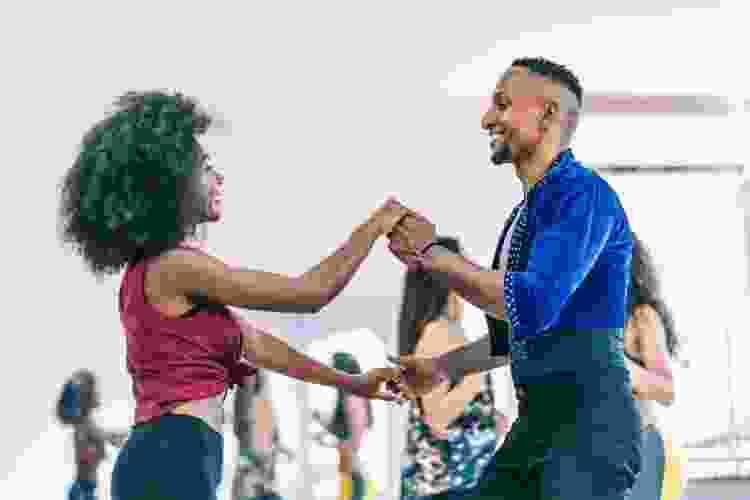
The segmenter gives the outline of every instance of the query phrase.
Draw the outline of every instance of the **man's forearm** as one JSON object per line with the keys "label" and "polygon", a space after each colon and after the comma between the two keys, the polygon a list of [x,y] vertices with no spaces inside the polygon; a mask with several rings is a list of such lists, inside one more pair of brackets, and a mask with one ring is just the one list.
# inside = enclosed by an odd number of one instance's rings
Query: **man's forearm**
{"label": "man's forearm", "polygon": [[448,352],[437,357],[437,362],[440,369],[445,372],[454,383],[461,380],[465,376],[488,371],[507,365],[509,362],[509,356],[491,356],[491,343],[490,336],[486,335],[480,339]]}
{"label": "man's forearm", "polygon": [[449,288],[453,290],[470,303],[497,319],[505,319],[504,278],[504,272],[485,269],[457,254],[445,248],[436,245],[431,247],[422,259],[423,268],[428,272],[439,274],[447,283]]}
{"label": "man's forearm", "polygon": [[321,291],[321,307],[329,303],[347,286],[371,250],[375,242],[381,235],[380,230],[374,221],[369,220],[357,228],[346,243],[319,264],[303,274],[302,279],[311,280]]}

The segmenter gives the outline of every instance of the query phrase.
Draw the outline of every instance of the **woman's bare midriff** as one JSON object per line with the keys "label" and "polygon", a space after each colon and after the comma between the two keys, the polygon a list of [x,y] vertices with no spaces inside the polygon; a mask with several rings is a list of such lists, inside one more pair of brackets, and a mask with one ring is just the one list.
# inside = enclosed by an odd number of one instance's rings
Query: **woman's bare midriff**
{"label": "woman's bare midriff", "polygon": [[224,395],[220,394],[206,399],[181,402],[170,412],[171,414],[186,415],[192,416],[200,419],[217,432],[222,434],[224,422],[224,416],[223,403]]}

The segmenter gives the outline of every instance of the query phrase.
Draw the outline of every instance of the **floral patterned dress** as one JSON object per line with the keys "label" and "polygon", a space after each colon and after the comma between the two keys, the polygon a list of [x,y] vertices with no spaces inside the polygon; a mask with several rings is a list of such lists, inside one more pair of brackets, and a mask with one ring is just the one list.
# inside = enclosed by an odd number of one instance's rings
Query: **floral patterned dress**
{"label": "floral patterned dress", "polygon": [[447,429],[447,439],[434,436],[430,428],[420,416],[417,404],[412,402],[410,407],[406,451],[408,457],[407,464],[402,468],[401,495],[402,500],[411,500],[444,492],[448,490],[455,491],[467,490],[476,486],[487,465],[492,458],[498,443],[498,436],[495,405],[491,374],[487,373],[483,378],[482,389],[476,397],[465,405],[465,411],[451,423]]}

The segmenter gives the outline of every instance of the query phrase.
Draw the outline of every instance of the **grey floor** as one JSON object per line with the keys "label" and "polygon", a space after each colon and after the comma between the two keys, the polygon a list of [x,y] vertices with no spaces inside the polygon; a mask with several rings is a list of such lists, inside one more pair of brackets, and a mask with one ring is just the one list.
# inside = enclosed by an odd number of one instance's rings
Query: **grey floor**
{"label": "grey floor", "polygon": [[683,500],[750,500],[750,479],[745,480],[712,480],[690,481],[683,496]]}

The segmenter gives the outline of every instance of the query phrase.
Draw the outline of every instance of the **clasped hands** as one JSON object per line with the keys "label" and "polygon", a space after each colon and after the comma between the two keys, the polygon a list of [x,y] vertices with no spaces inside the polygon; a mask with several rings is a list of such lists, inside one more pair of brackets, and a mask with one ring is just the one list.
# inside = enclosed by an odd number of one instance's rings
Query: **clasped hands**
{"label": "clasped hands", "polygon": [[354,377],[357,381],[351,392],[360,396],[372,399],[379,399],[401,403],[407,400],[414,400],[429,393],[445,381],[439,370],[436,358],[405,355],[407,356],[388,357],[389,361],[396,366],[383,368],[376,368]]}
{"label": "clasped hands", "polygon": [[436,235],[435,225],[424,216],[404,206],[392,197],[374,215],[382,221],[382,231],[389,239],[389,249],[392,254],[411,269],[419,268],[423,262],[422,255],[427,246],[435,241]]}
{"label": "clasped hands", "polygon": [[[388,360],[396,366],[375,369],[363,374],[365,384],[370,389],[359,393],[366,397],[396,401],[413,400],[430,392],[443,381],[434,358],[410,356],[388,357]],[[412,270],[424,268],[424,250],[435,241],[436,235],[435,225],[424,216],[404,206],[392,197],[383,204],[374,215],[380,226],[382,234],[386,234],[390,241],[388,247],[392,254]],[[381,389],[385,384],[385,390]]]}

